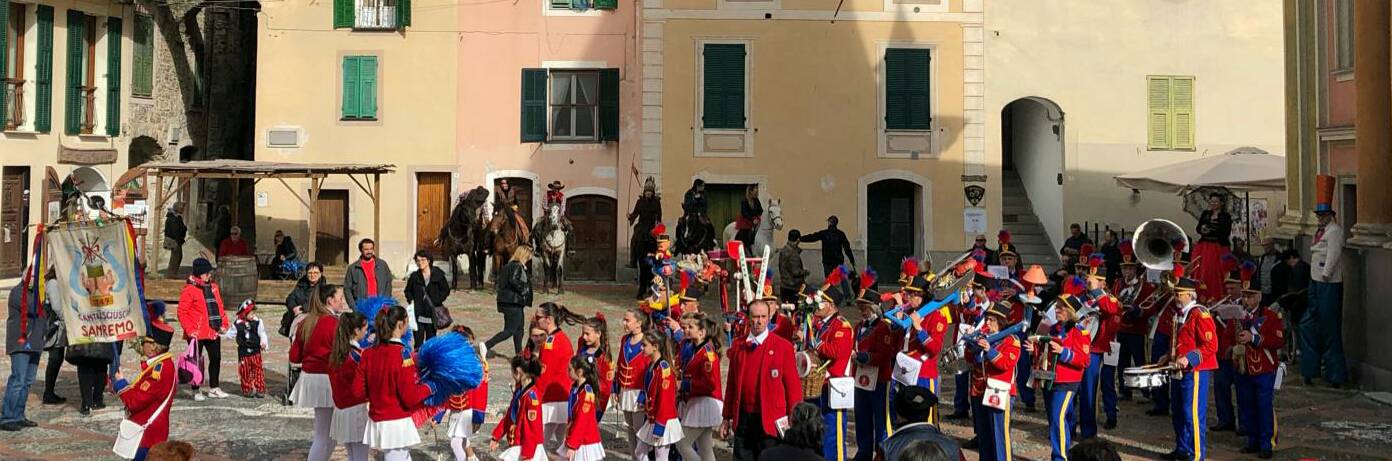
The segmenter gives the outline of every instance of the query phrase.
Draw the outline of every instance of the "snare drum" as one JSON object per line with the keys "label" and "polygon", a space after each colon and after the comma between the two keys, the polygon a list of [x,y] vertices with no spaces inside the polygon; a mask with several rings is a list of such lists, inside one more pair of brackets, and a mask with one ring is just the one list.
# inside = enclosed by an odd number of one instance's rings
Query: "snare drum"
{"label": "snare drum", "polygon": [[1123,374],[1123,385],[1128,388],[1139,389],[1153,389],[1167,384],[1169,380],[1169,367],[1156,366],[1145,366],[1141,367],[1132,367],[1124,369]]}

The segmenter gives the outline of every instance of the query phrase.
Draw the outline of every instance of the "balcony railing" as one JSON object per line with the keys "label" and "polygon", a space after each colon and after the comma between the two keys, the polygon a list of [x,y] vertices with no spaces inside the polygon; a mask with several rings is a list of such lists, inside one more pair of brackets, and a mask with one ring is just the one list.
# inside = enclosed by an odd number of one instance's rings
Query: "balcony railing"
{"label": "balcony railing", "polygon": [[82,104],[80,108],[81,117],[80,130],[80,134],[93,134],[95,127],[95,107],[96,87],[83,86],[78,88],[81,93],[81,100]]}
{"label": "balcony railing", "polygon": [[25,80],[19,79],[4,79],[3,84],[3,95],[5,102],[6,113],[4,119],[4,124],[3,128],[6,130],[14,130],[24,124],[24,92],[23,94]]}
{"label": "balcony railing", "polygon": [[393,1],[391,5],[385,1],[377,2],[363,2],[363,5],[358,8],[357,21],[356,27],[362,29],[394,29],[398,27],[396,16],[396,8]]}

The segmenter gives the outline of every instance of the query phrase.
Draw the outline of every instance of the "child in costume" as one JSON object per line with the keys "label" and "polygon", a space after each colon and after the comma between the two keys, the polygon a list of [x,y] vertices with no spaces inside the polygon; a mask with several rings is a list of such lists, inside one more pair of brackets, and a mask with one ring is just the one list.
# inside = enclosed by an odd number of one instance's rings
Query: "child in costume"
{"label": "child in costume", "polygon": [[613,390],[612,384],[615,378],[614,363],[613,355],[610,350],[606,319],[603,313],[598,313],[593,317],[588,319],[582,329],[582,333],[577,342],[576,356],[584,358],[592,363],[596,372],[596,381],[589,383],[597,392],[598,403],[595,413],[596,420],[601,420],[610,400]]}
{"label": "child in costume", "polygon": [[349,461],[367,461],[369,451],[363,441],[367,423],[367,396],[359,393],[353,385],[359,374],[363,342],[368,335],[368,326],[365,317],[355,312],[345,312],[339,316],[332,350],[328,359],[328,367],[334,404],[330,435],[333,441],[344,444]]}
{"label": "child in costume", "polygon": [[[483,380],[476,389],[453,395],[447,401],[445,406],[450,412],[448,434],[450,438],[450,445],[457,461],[477,461],[478,459],[469,440],[483,425],[487,412],[488,382],[488,367],[485,358],[480,355],[479,359],[484,368]],[[472,329],[467,326],[460,325],[453,328],[453,333],[463,336],[471,344],[476,340]]]}
{"label": "child in costume", "polygon": [[648,451],[655,451],[657,461],[666,461],[671,447],[684,437],[676,406],[677,394],[676,373],[669,361],[672,356],[668,340],[661,332],[649,331],[643,335],[642,347],[649,363],[644,379],[644,391],[639,397],[639,403],[643,406],[646,418],[646,422],[638,432],[639,443],[636,447],[635,459],[639,461],[649,461]]}
{"label": "child in costume", "polygon": [[643,352],[643,336],[648,327],[646,322],[647,316],[642,310],[635,308],[624,313],[622,327],[626,333],[621,339],[619,353],[616,359],[616,376],[613,382],[613,395],[617,396],[617,409],[623,413],[631,446],[637,447],[638,441],[638,430],[642,427],[644,420],[643,406],[640,402],[640,396],[643,392],[644,384],[644,374],[649,364],[648,356]]}
{"label": "child in costume", "polygon": [[167,352],[175,330],[156,315],[150,315],[151,321],[147,329],[147,335],[140,340],[141,351],[147,359],[140,363],[141,372],[131,380],[127,380],[119,370],[114,374],[113,388],[126,407],[126,420],[141,427],[138,436],[138,446],[135,450],[121,440],[128,436],[127,429],[129,425],[122,423],[122,432],[113,451],[127,459],[144,460],[151,447],[167,440],[169,432],[169,418],[173,396],[177,390],[178,374],[174,365],[173,355]]}
{"label": "child in costume", "polygon": [[598,419],[595,415],[599,408],[597,393],[592,383],[598,382],[598,375],[594,364],[583,356],[577,356],[570,361],[569,373],[573,383],[568,403],[569,420],[562,457],[571,461],[597,461],[605,459],[605,452],[602,445],[598,428]]}
{"label": "child in costume", "polygon": [[243,395],[248,398],[262,398],[266,391],[263,365],[262,352],[268,349],[268,340],[263,323],[255,313],[256,306],[253,300],[249,299],[242,303],[237,312],[237,318],[233,324],[234,328],[227,331],[226,336],[236,341],[239,363],[238,371]]}
{"label": "child in costume", "polygon": [[389,461],[410,460],[409,448],[421,442],[412,414],[425,407],[425,402],[434,392],[429,385],[420,382],[414,360],[406,353],[410,350],[403,341],[407,328],[407,313],[403,306],[382,307],[375,317],[376,344],[363,352],[358,374],[354,382],[354,392],[360,392],[368,397],[368,416],[370,421],[365,429],[364,442],[370,447],[385,452],[384,458]]}
{"label": "child in costume", "polygon": [[344,301],[341,287],[323,284],[310,296],[309,309],[299,322],[289,352],[289,363],[301,365],[301,374],[291,394],[291,399],[298,407],[314,409],[314,432],[308,460],[313,461],[327,461],[334,448],[334,443],[329,434],[333,415],[334,405],[331,385],[328,373],[328,357],[332,348],[337,327],[337,319],[330,305],[341,305]]}
{"label": "child in costume", "polygon": [[494,429],[490,443],[490,449],[497,450],[501,441],[506,438],[510,446],[499,455],[499,459],[506,461],[544,461],[548,458],[542,446],[543,434],[541,414],[542,406],[539,393],[534,387],[535,381],[541,374],[541,364],[535,358],[513,357],[510,363],[514,380],[517,388],[510,401],[508,409],[503,418]]}

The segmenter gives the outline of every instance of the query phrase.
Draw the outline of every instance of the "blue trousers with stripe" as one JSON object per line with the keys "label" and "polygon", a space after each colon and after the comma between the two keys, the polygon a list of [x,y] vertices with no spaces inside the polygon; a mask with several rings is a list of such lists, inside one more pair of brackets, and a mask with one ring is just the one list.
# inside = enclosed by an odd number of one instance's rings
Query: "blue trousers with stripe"
{"label": "blue trousers with stripe", "polygon": [[1009,412],[985,406],[981,403],[980,398],[970,398],[971,410],[978,447],[979,461],[1007,461],[1012,459],[1011,443],[1009,431]]}
{"label": "blue trousers with stripe", "polygon": [[847,431],[846,410],[832,409],[829,405],[829,390],[825,388],[819,400],[825,429],[822,444],[824,458],[829,461],[846,461],[846,437]]}
{"label": "blue trousers with stripe", "polygon": [[1171,382],[1171,415],[1177,442],[1175,450],[1183,459],[1191,459],[1195,461],[1206,459],[1207,421],[1209,390],[1213,375],[1213,371],[1187,371],[1182,374],[1180,379]]}
{"label": "blue trousers with stripe", "polygon": [[1244,428],[1247,433],[1247,446],[1264,452],[1273,451],[1277,441],[1277,421],[1274,411],[1275,372],[1257,375],[1248,375],[1238,374],[1237,379],[1237,389],[1238,409],[1241,415],[1239,419],[1243,422]]}
{"label": "blue trousers with stripe", "polygon": [[1045,396],[1045,402],[1048,408],[1049,428],[1049,437],[1051,449],[1051,460],[1056,461],[1066,461],[1066,453],[1071,444],[1072,434],[1076,421],[1077,413],[1075,409],[1075,400],[1079,386],[1078,383],[1069,383],[1065,384],[1055,383]]}
{"label": "blue trousers with stripe", "polygon": [[[941,390],[939,386],[939,378],[933,378],[919,377],[917,385],[928,390],[940,398],[941,394]],[[938,427],[939,424],[939,415],[936,407],[931,410],[927,423],[928,422]]]}
{"label": "blue trousers with stripe", "polygon": [[1016,387],[1020,401],[1029,407],[1034,407],[1036,403],[1035,389],[1029,384],[1032,362],[1030,352],[1022,348],[1021,349],[1015,372],[1016,376]]}
{"label": "blue trousers with stripe", "polygon": [[1219,367],[1216,371],[1214,377],[1213,398],[1216,408],[1217,425],[1222,426],[1234,425],[1239,426],[1233,404],[1233,396],[1236,385],[1237,372],[1234,363],[1228,360],[1219,360]]}
{"label": "blue trousers with stripe", "polygon": [[1095,437],[1098,431],[1097,405],[1100,390],[1103,410],[1108,421],[1115,421],[1117,417],[1117,399],[1115,383],[1115,367],[1104,365],[1104,353],[1091,353],[1088,367],[1083,376],[1082,387],[1079,392],[1080,415],[1079,420],[1082,440]]}
{"label": "blue trousers with stripe", "polygon": [[960,414],[964,415],[974,408],[970,403],[969,389],[970,385],[970,374],[966,372],[961,372],[954,375],[954,385],[955,383],[953,405],[954,414]]}
{"label": "blue trousers with stripe", "polygon": [[854,461],[870,461],[873,457],[876,446],[888,437],[889,409],[890,405],[889,392],[890,382],[878,383],[875,390],[869,391],[858,388],[855,389],[855,407],[854,416],[857,430],[856,435],[857,452]]}
{"label": "blue trousers with stripe", "polygon": [[[1152,337],[1151,345],[1150,364],[1157,363],[1160,358],[1169,353],[1170,345],[1170,339],[1168,334],[1157,333]],[[1168,383],[1151,390],[1151,395],[1154,405],[1153,409],[1156,411],[1169,411],[1170,407],[1170,389],[1171,385]]]}

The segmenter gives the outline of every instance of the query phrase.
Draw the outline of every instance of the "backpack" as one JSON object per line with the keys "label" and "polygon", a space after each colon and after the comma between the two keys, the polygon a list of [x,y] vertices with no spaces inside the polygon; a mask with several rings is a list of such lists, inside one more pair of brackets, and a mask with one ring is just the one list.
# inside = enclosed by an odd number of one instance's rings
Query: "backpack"
{"label": "backpack", "polygon": [[203,357],[196,339],[190,339],[187,347],[184,352],[175,358],[175,367],[177,371],[179,384],[188,384],[192,386],[199,386],[203,384],[204,378],[202,370]]}

